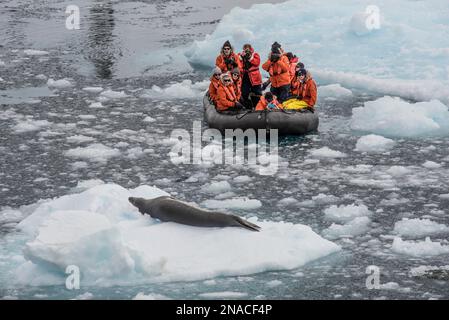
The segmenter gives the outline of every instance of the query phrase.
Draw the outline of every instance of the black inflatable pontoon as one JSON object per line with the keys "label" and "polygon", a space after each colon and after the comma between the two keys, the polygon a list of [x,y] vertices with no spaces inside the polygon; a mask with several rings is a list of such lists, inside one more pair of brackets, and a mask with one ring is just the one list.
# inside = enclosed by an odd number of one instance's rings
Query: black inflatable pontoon
{"label": "black inflatable pontoon", "polygon": [[289,110],[257,111],[245,110],[237,112],[218,112],[213,104],[210,100],[208,93],[203,97],[204,113],[205,119],[210,128],[214,128],[224,132],[225,129],[240,129],[244,130],[249,129],[278,129],[278,134],[283,135],[300,135],[315,131],[317,130],[319,122],[317,113],[306,110],[301,111]]}

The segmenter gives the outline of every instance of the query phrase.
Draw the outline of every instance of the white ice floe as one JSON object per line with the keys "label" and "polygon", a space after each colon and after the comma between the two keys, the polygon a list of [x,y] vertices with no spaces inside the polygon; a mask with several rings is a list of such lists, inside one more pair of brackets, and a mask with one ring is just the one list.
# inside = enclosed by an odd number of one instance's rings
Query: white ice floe
{"label": "white ice floe", "polygon": [[386,169],[386,173],[395,177],[398,177],[403,176],[409,174],[413,172],[412,170],[403,166],[391,166],[387,171]]}
{"label": "white ice floe", "polygon": [[362,204],[360,205],[353,204],[349,205],[341,205],[339,206],[333,205],[328,208],[324,210],[325,215],[325,219],[332,222],[336,222],[343,223],[348,222],[356,218],[365,216],[369,216],[373,213],[368,209],[368,207]]}
{"label": "white ice floe", "polygon": [[147,122],[149,123],[154,122],[158,121],[157,120],[149,116],[146,116],[143,120],[143,122]]}
{"label": "white ice floe", "polygon": [[332,85],[319,86],[318,90],[320,99],[321,98],[329,98],[327,97],[336,98],[345,98],[349,97],[353,95],[352,91],[348,89],[343,87],[339,84],[330,84]]}
{"label": "white ice floe", "polygon": [[[236,51],[240,51],[243,44],[249,41],[260,54],[263,61],[266,59],[270,46],[276,39],[285,50],[295,52],[321,83],[338,83],[348,88],[360,88],[382,94],[399,96],[410,99],[423,100],[437,99],[449,104],[449,80],[447,68],[449,55],[449,37],[447,37],[447,25],[441,22],[447,20],[447,2],[443,0],[415,1],[403,0],[392,1],[386,0],[378,0],[374,3],[368,0],[344,0],[340,3],[329,4],[328,0],[291,0],[273,4],[268,3],[252,5],[249,9],[235,8],[222,18],[213,32],[201,40],[194,41],[185,54],[191,64],[213,67],[219,50],[226,40],[230,40]],[[379,10],[378,16],[366,11],[373,3]],[[265,21],[276,21],[276,28]]]}
{"label": "white ice floe", "polygon": [[449,227],[447,226],[428,219],[420,219],[418,218],[412,219],[405,218],[395,223],[394,229],[393,231],[400,236],[414,239],[423,237],[427,236],[431,236],[439,234],[449,233]]}
{"label": "white ice floe", "polygon": [[104,104],[103,106],[101,102],[93,102],[95,103],[91,103],[89,106],[89,108],[96,109],[100,109],[105,108]]}
{"label": "white ice floe", "polygon": [[25,55],[34,56],[39,56],[48,55],[49,53],[50,52],[39,50],[31,49],[28,49],[24,50],[24,52]]}
{"label": "white ice floe", "polygon": [[18,121],[16,125],[11,129],[13,129],[15,133],[22,133],[40,130],[46,127],[48,127],[53,124],[52,123],[46,120],[39,120],[27,119],[22,121]]}
{"label": "white ice floe", "polygon": [[424,276],[430,273],[437,272],[444,272],[448,274],[449,276],[449,265],[437,266],[431,266],[423,265],[421,266],[415,267],[410,270],[409,274],[413,277],[419,277]]}
{"label": "white ice floe", "polygon": [[362,152],[373,152],[371,153],[384,152],[390,150],[395,144],[394,140],[389,139],[378,135],[371,134],[369,135],[363,136],[358,139],[355,150]]}
{"label": "white ice floe", "polygon": [[155,220],[148,215],[143,215],[128,202],[128,197],[133,196],[151,199],[168,193],[154,187],[144,186],[129,190],[114,184],[99,184],[82,192],[40,202],[30,207],[31,212],[19,224],[15,233],[10,235],[7,244],[11,246],[8,250],[15,259],[7,258],[8,264],[0,264],[0,271],[10,281],[16,284],[38,285],[65,284],[67,265],[77,265],[82,273],[82,284],[95,286],[128,285],[165,281],[188,281],[210,279],[221,276],[244,275],[273,270],[289,270],[297,268],[309,262],[340,250],[339,246],[320,237],[307,226],[289,223],[262,221],[250,218],[252,222],[261,226],[261,232],[253,232],[240,228],[202,228]]}
{"label": "white ice floe", "polygon": [[230,191],[232,189],[230,183],[226,181],[219,181],[217,182],[212,182],[203,186],[201,189],[202,191],[207,193],[218,194]]}
{"label": "white ice floe", "polygon": [[107,99],[120,99],[128,97],[128,95],[123,91],[114,91],[109,89],[102,92],[101,91],[100,97]]}
{"label": "white ice floe", "polygon": [[63,79],[55,80],[50,78],[47,82],[47,86],[50,87],[59,89],[71,87],[73,86],[72,82],[68,79]]}
{"label": "white ice floe", "polygon": [[314,149],[309,152],[310,156],[314,158],[341,158],[346,157],[346,154],[339,151],[336,151],[331,149],[327,147],[323,147],[319,149]]}
{"label": "white ice floe", "polygon": [[106,163],[110,158],[115,157],[120,155],[120,151],[117,149],[108,147],[100,143],[96,143],[90,145],[86,147],[78,147],[74,149],[71,149],[65,152],[66,156],[78,159],[83,159],[102,163]]}
{"label": "white ice floe", "polygon": [[323,236],[329,239],[335,239],[345,237],[353,237],[361,235],[369,231],[369,226],[371,221],[368,217],[362,216],[364,217],[357,217],[342,225],[333,223],[333,224],[322,232]]}
{"label": "white ice floe", "polygon": [[94,93],[99,93],[103,91],[103,88],[101,87],[85,87],[83,88],[82,89],[82,90],[87,92]]}
{"label": "white ice floe", "polygon": [[75,136],[70,136],[66,138],[68,143],[74,143],[78,144],[86,142],[91,142],[95,140],[95,138],[82,135],[73,135]]}
{"label": "white ice floe", "polygon": [[162,88],[154,84],[151,89],[145,91],[141,96],[143,98],[172,99],[188,99],[197,98],[203,96],[208,88],[210,82],[208,79],[200,82],[193,83],[191,80],[187,79],[177,83],[173,83],[164,88]]}
{"label": "white ice floe", "polygon": [[428,160],[422,164],[422,166],[428,169],[436,169],[441,167],[442,165],[433,161]]}
{"label": "white ice floe", "polygon": [[252,178],[248,176],[244,175],[240,176],[238,176],[233,178],[233,182],[237,184],[243,184],[248,183],[252,181]]}
{"label": "white ice floe", "polygon": [[131,300],[171,300],[167,296],[159,294],[153,293],[146,294],[142,292],[140,292]]}
{"label": "white ice floe", "polygon": [[395,237],[391,249],[394,252],[415,257],[424,257],[440,255],[445,254],[449,254],[449,245],[444,245],[437,241],[435,242],[431,241],[430,237],[426,237],[425,241],[404,241],[399,237]]}
{"label": "white ice floe", "polygon": [[417,137],[437,135],[445,135],[449,133],[449,111],[447,106],[437,100],[433,100],[428,102],[410,103],[398,98],[385,96],[374,101],[365,102],[364,107],[357,107],[352,110],[351,128],[355,130],[369,132],[390,137]]}
{"label": "white ice floe", "polygon": [[210,209],[226,209],[249,210],[253,210],[261,207],[262,203],[256,199],[250,199],[242,197],[239,198],[235,198],[223,200],[206,200],[201,204]]}

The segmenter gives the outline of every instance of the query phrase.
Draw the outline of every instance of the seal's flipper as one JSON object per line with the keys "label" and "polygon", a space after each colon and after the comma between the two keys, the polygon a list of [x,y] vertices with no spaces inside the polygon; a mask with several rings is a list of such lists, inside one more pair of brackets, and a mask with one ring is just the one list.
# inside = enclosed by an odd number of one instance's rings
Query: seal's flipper
{"label": "seal's flipper", "polygon": [[238,226],[242,227],[249,230],[259,232],[261,228],[257,225],[252,223],[237,216],[235,216],[236,221],[238,222]]}

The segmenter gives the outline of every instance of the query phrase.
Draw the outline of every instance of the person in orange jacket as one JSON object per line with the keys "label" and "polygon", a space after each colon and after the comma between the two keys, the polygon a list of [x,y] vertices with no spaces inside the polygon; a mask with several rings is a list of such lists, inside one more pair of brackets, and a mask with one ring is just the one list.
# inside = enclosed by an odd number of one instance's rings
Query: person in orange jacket
{"label": "person in orange jacket", "polygon": [[309,107],[314,107],[317,99],[317,88],[316,83],[313,79],[310,72],[302,68],[297,71],[295,79],[292,82],[292,89],[291,91],[292,95],[297,96],[301,100],[305,102]]}
{"label": "person in orange jacket", "polygon": [[217,91],[220,84],[220,77],[222,73],[221,69],[217,67],[215,67],[213,71],[213,74],[210,79],[209,91],[209,95],[211,99],[215,104],[217,100]]}
{"label": "person in orange jacket", "polygon": [[242,62],[242,102],[246,105],[250,105],[249,100],[249,96],[251,92],[258,96],[262,96],[262,76],[259,68],[261,60],[260,59],[260,55],[252,48],[251,44],[245,44],[243,47],[243,51],[239,54]]}
{"label": "person in orange jacket", "polygon": [[291,52],[289,52],[285,54],[289,61],[289,71],[291,80],[293,80],[295,77],[296,72],[296,68],[299,62],[299,58]]}
{"label": "person in orange jacket", "polygon": [[217,93],[217,100],[216,109],[219,111],[238,110],[244,107],[238,102],[237,97],[235,93],[233,85],[233,81],[229,73],[223,73],[220,78],[221,82],[218,88]]}
{"label": "person in orange jacket", "polygon": [[237,67],[237,68],[242,69],[242,63],[240,59],[238,54],[234,53],[233,49],[229,41],[227,41],[223,44],[220,55],[216,58],[216,62],[215,65],[221,69],[223,73],[224,72],[230,71]]}
{"label": "person in orange jacket", "polygon": [[270,76],[271,87],[270,91],[275,95],[276,95],[281,103],[286,100],[289,95],[290,90],[291,78],[290,78],[288,58],[284,55],[280,45],[275,42],[272,47],[268,60],[261,67],[268,72]]}
{"label": "person in orange jacket", "polygon": [[237,99],[237,101],[240,101],[242,94],[242,80],[240,76],[240,71],[238,68],[234,68],[231,72],[231,76],[233,81],[234,91],[236,95]]}
{"label": "person in orange jacket", "polygon": [[255,109],[255,111],[259,111],[277,109],[283,109],[282,104],[280,104],[277,100],[275,95],[274,95],[270,92],[266,92],[260,99]]}

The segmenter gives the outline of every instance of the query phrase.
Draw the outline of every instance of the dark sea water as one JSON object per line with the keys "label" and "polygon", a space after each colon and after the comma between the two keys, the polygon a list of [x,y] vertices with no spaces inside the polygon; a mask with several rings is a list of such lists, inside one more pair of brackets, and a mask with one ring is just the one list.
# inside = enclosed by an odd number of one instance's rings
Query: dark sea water
{"label": "dark sea water", "polygon": [[[155,284],[150,286],[90,287],[74,292],[58,286],[42,287],[12,287],[0,282],[0,296],[21,298],[70,299],[89,291],[93,298],[130,299],[140,292],[152,292],[176,299],[196,299],[200,293],[231,291],[248,293],[246,298],[289,299],[392,299],[401,298],[410,299],[449,298],[448,281],[413,277],[409,275],[410,269],[421,265],[448,265],[448,255],[425,258],[414,258],[397,254],[391,251],[393,224],[403,218],[426,217],[449,226],[447,211],[449,200],[439,195],[448,193],[449,172],[445,166],[432,170],[421,166],[427,160],[448,164],[448,137],[413,139],[397,139],[395,148],[386,153],[374,154],[356,152],[353,147],[361,134],[350,130],[351,109],[377,97],[358,91],[348,98],[320,98],[317,107],[320,117],[319,131],[303,137],[282,137],[279,141],[280,168],[275,176],[261,176],[246,167],[175,165],[169,160],[170,145],[163,142],[174,128],[191,128],[193,121],[203,119],[202,98],[157,99],[141,95],[154,84],[161,87],[184,80],[202,81],[209,75],[203,70],[195,70],[187,62],[183,52],[193,40],[202,38],[213,30],[224,14],[237,5],[247,7],[258,1],[201,1],[197,0],[153,1],[76,1],[81,10],[81,30],[68,31],[65,27],[65,8],[71,1],[4,0],[0,4],[0,60],[6,64],[0,67],[0,160],[0,208],[15,208],[71,193],[79,181],[95,179],[116,183],[126,188],[154,184],[179,198],[199,203],[210,198],[210,194],[201,192],[200,188],[220,175],[248,175],[254,178],[251,183],[240,185],[233,190],[235,194],[260,200],[264,205],[253,214],[262,219],[308,224],[318,234],[331,225],[325,220],[323,210],[333,204],[364,203],[373,213],[369,231],[359,236],[335,240],[344,250],[292,271],[269,272],[239,277],[218,277],[214,283],[186,282]],[[96,142],[111,146],[123,142],[122,156],[112,158],[106,163],[77,163],[63,153],[76,146],[66,138],[75,135],[93,136]],[[128,98],[105,101],[103,110],[89,108],[99,95],[81,89],[90,85],[128,93]],[[381,283],[395,282],[399,285],[395,289],[369,290],[365,287],[366,269],[370,264],[381,268]],[[1,257],[8,257],[8,237],[15,232],[16,220],[0,220]],[[318,163],[306,162],[310,150],[327,147],[347,154],[342,158],[321,159]],[[26,118],[52,122],[35,131],[17,133],[14,120]],[[46,79],[70,78],[73,87],[49,90]],[[407,176],[393,177],[386,172],[393,166],[403,166],[412,170]],[[132,148],[152,148],[153,152],[134,156],[127,151]],[[288,196],[299,200],[297,204],[282,206],[278,202]],[[46,50],[48,55],[24,55],[24,49]],[[436,236],[431,239],[448,245],[448,237]],[[155,118],[156,122],[147,123],[140,121],[147,116]],[[320,194],[329,196],[321,201],[312,198]],[[273,280],[282,281],[277,286],[268,285]]]}

